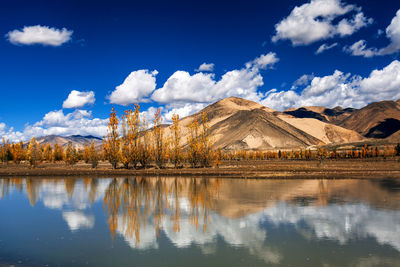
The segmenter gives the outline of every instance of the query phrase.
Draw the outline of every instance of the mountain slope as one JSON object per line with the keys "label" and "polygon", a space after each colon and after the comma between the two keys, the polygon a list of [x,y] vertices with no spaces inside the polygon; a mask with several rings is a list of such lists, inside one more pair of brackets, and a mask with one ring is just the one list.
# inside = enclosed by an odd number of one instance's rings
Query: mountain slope
{"label": "mountain slope", "polygon": [[382,101],[376,102],[370,104],[365,107],[355,111],[347,118],[340,123],[339,125],[345,128],[354,130],[364,136],[372,138],[385,138],[391,135],[400,129],[400,106],[398,102],[392,101]]}
{"label": "mountain slope", "polygon": [[279,118],[285,121],[295,127],[305,132],[322,141],[326,144],[333,143],[340,143],[357,142],[363,140],[363,136],[352,130],[347,129],[312,118],[294,118],[294,117],[282,114],[283,115],[278,115]]}

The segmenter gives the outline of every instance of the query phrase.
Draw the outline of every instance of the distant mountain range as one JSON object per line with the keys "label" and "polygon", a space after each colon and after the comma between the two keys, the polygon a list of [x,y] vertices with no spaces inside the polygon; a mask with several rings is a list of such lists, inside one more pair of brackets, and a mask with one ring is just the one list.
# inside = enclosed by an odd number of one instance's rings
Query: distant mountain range
{"label": "distant mountain range", "polygon": [[37,141],[41,144],[49,143],[50,145],[54,146],[56,143],[65,147],[68,143],[68,141],[72,143],[74,147],[79,148],[83,148],[85,144],[91,144],[92,141],[94,141],[97,148],[99,146],[102,144],[102,139],[94,136],[82,136],[78,135],[66,136],[65,137],[57,135],[47,135],[49,136],[45,136],[39,137],[38,136]]}
{"label": "distant mountain range", "polygon": [[[400,142],[400,101],[384,101],[372,103],[360,109],[336,107],[332,109],[323,107],[312,106],[286,110],[282,112],[276,111],[255,102],[235,97],[230,97],[210,105],[197,113],[181,119],[180,123],[182,127],[182,146],[186,146],[189,133],[186,127],[195,120],[199,121],[203,112],[207,114],[209,121],[210,133],[214,141],[214,147],[229,150],[246,149],[259,149],[263,150],[276,149],[305,148],[314,145],[325,144],[341,144],[375,140],[382,140],[393,143]],[[93,136],[81,136],[77,135],[64,137],[53,135],[38,138],[39,143],[49,143],[53,145],[57,143],[64,146],[70,141],[77,147],[82,147],[86,143],[96,142],[96,146],[101,146],[101,139]],[[164,127],[166,136],[170,134],[169,127]]]}

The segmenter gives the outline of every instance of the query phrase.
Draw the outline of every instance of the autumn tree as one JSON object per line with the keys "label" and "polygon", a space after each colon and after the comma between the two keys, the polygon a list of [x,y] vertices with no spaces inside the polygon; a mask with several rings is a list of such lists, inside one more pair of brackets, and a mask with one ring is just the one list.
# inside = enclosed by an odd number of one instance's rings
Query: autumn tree
{"label": "autumn tree", "polygon": [[85,142],[83,149],[83,151],[82,156],[85,163],[89,163],[90,159],[90,148],[88,144],[86,143]]}
{"label": "autumn tree", "polygon": [[114,169],[116,169],[120,158],[120,154],[119,151],[120,147],[120,143],[118,129],[118,120],[117,116],[116,111],[112,108],[109,119],[107,135],[103,141],[103,145],[105,156],[105,157],[111,164]]}
{"label": "autumn tree", "polygon": [[213,153],[212,155],[212,141],[210,136],[208,119],[207,114],[203,112],[201,115],[201,129],[199,137],[199,146],[200,150],[199,152],[200,162],[203,167],[208,167],[211,165]]}
{"label": "autumn tree", "polygon": [[138,151],[140,164],[141,164],[144,169],[148,166],[149,162],[151,159],[152,151],[153,149],[151,143],[151,134],[147,128],[147,123],[145,119],[144,118],[141,124],[141,140],[138,144]]}
{"label": "autumn tree", "polygon": [[54,146],[52,159],[54,163],[55,162],[58,161],[62,161],[64,156],[64,151],[63,146],[62,146],[57,143]]}
{"label": "autumn tree", "polygon": [[42,157],[41,153],[40,144],[37,142],[35,137],[33,137],[28,145],[27,152],[27,160],[28,160],[30,165],[34,167],[41,161]]}
{"label": "autumn tree", "polygon": [[173,124],[170,127],[172,138],[172,144],[171,151],[170,155],[171,161],[174,165],[175,168],[178,168],[180,166],[182,159],[182,152],[180,144],[181,142],[181,130],[179,122],[179,115],[175,113],[172,117]]}
{"label": "autumn tree", "polygon": [[48,143],[46,143],[43,148],[42,151],[43,151],[42,154],[43,160],[50,162],[52,161],[53,153],[51,145]]}
{"label": "autumn tree", "polygon": [[8,140],[6,141],[4,137],[2,139],[2,145],[0,145],[0,159],[2,162],[9,163],[7,162],[13,159],[12,157],[11,146]]}
{"label": "autumn tree", "polygon": [[162,121],[161,112],[160,108],[158,108],[154,115],[154,118],[153,123],[154,123],[152,132],[154,144],[154,161],[156,165],[158,168],[162,168],[166,158],[165,156],[166,154],[166,149],[167,143],[165,139],[164,138],[164,130],[161,125]]}
{"label": "autumn tree", "polygon": [[25,152],[23,146],[24,146],[22,140],[21,142],[13,144],[12,149],[13,159],[16,164],[18,164],[23,160],[25,159]]}
{"label": "autumn tree", "polygon": [[78,161],[78,156],[75,146],[74,148],[71,141],[69,141],[65,150],[65,160],[66,164],[71,165],[73,165],[77,163]]}
{"label": "autumn tree", "polygon": [[91,164],[92,168],[96,168],[98,164],[98,156],[95,148],[95,144],[93,140],[89,148],[89,163]]}
{"label": "autumn tree", "polygon": [[196,167],[199,162],[200,154],[200,148],[199,129],[199,125],[197,120],[194,120],[193,122],[189,124],[188,129],[189,129],[188,146],[186,153],[188,162],[190,163],[193,168]]}

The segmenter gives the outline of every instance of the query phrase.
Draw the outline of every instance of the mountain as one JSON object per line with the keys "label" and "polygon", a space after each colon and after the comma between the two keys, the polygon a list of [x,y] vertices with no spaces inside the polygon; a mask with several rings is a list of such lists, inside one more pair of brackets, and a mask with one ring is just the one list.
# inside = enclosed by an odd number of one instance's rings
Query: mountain
{"label": "mountain", "polygon": [[362,141],[365,138],[353,130],[346,129],[333,124],[327,123],[317,119],[311,118],[297,118],[284,114],[278,116],[279,118],[285,121],[295,127],[307,133],[320,140],[325,144],[336,143],[345,143]]}
{"label": "mountain", "polygon": [[[209,106],[197,113],[187,117],[183,118],[180,122],[182,126],[187,126],[195,120],[200,121],[201,115],[204,112],[209,120],[210,133],[214,140],[214,146],[225,150],[250,149],[259,149],[263,150],[272,149],[278,149],[306,147],[323,143],[350,142],[359,141],[363,138],[354,131],[349,130],[313,119],[309,120],[304,128],[303,122],[291,116],[277,112],[269,108],[255,102],[235,97],[231,97],[219,101]],[[188,135],[188,130],[183,130],[182,144],[186,144]],[[167,129],[165,134],[169,135],[169,130]]]}
{"label": "mountain", "polygon": [[341,126],[345,128],[354,130],[366,137],[373,138],[385,138],[391,135],[400,129],[400,103],[393,101],[381,101],[372,103],[360,109],[355,111],[348,117],[339,124]]}
{"label": "mountain", "polygon": [[37,140],[40,144],[48,143],[53,146],[56,144],[56,143],[65,147],[68,143],[68,142],[72,142],[73,146],[77,148],[83,148],[85,144],[91,144],[92,141],[96,142],[95,143],[96,147],[101,145],[102,143],[102,139],[94,136],[87,136],[73,135],[64,137],[56,135],[50,135],[46,136],[38,137]]}
{"label": "mountain", "polygon": [[347,108],[343,109],[342,107],[336,107],[332,109],[323,107],[315,106],[308,106],[295,109],[293,108],[285,110],[283,113],[290,115],[297,118],[312,118],[317,119],[324,122],[328,122],[334,124],[338,124],[351,115],[356,109],[351,108]]}

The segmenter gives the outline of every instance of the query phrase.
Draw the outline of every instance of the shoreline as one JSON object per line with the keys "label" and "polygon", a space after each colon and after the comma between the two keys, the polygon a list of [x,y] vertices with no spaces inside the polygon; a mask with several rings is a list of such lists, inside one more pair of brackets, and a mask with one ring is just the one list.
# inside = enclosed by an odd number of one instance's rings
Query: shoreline
{"label": "shoreline", "polygon": [[103,162],[98,168],[94,169],[90,168],[88,164],[81,163],[70,167],[60,163],[44,163],[34,169],[26,165],[18,165],[11,163],[7,165],[0,165],[0,178],[23,177],[70,177],[74,176],[83,177],[93,176],[98,177],[107,176],[111,177],[132,176],[144,176],[149,177],[153,176],[174,177],[212,177],[244,179],[371,179],[400,178],[400,164],[397,158],[392,159],[375,159],[353,160],[349,159],[341,160],[325,160],[321,163],[316,160],[306,161],[284,160],[280,161],[268,160],[228,161],[222,163],[220,167],[202,168],[185,168],[177,169],[173,168],[157,169],[153,168],[145,169],[113,169],[109,168],[107,163]]}

